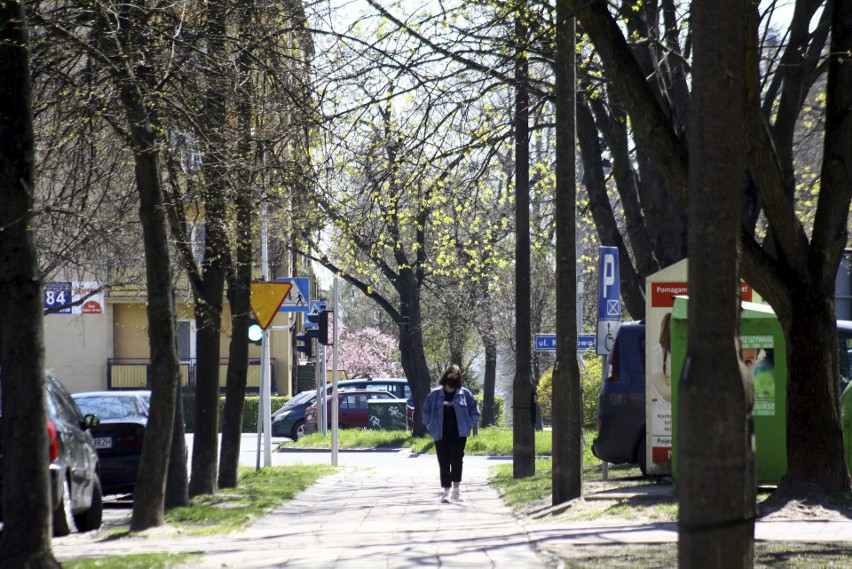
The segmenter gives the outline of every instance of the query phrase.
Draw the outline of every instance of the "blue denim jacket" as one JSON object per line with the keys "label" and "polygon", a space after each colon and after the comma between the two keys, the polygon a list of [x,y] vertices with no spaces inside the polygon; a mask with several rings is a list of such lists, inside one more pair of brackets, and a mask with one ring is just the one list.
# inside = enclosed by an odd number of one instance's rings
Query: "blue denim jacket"
{"label": "blue denim jacket", "polygon": [[[478,424],[480,414],[476,400],[469,390],[463,387],[454,394],[453,403],[458,424],[460,437],[468,437],[474,426]],[[425,400],[422,411],[422,421],[435,441],[441,440],[443,433],[443,404],[444,400],[443,385],[436,389],[432,390]]]}

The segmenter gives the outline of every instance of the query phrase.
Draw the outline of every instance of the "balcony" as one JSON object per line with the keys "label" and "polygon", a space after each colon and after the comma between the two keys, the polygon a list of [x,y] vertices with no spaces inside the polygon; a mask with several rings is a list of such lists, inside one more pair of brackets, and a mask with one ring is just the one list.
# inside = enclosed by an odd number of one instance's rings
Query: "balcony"
{"label": "balcony", "polygon": [[[107,362],[107,389],[112,390],[139,390],[150,389],[151,367],[150,359],[134,359],[110,358]],[[249,360],[247,376],[247,392],[258,392],[260,385],[260,360]],[[181,385],[184,387],[193,386],[195,378],[195,360],[180,362]],[[226,379],[228,359],[220,360],[219,369],[219,382],[220,390],[224,391],[226,384]],[[275,374],[275,359],[272,358],[272,387],[274,392],[276,383]]]}

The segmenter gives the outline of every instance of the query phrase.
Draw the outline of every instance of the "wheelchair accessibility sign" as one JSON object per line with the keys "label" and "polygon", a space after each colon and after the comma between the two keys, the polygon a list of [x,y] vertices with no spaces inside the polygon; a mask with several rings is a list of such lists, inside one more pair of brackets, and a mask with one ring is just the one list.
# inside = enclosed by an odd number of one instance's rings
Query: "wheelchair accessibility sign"
{"label": "wheelchair accessibility sign", "polygon": [[621,315],[619,266],[619,255],[617,247],[600,247],[599,273],[598,320],[596,343],[596,350],[598,355],[608,355],[612,348],[620,325]]}

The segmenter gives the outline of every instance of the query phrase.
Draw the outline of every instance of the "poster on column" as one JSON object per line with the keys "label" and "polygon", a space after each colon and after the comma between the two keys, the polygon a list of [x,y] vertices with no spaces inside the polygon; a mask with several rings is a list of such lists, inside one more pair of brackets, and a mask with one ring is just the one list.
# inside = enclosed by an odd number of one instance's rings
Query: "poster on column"
{"label": "poster on column", "polygon": [[[688,296],[687,269],[687,260],[683,260],[646,278],[646,340],[645,345],[646,395],[646,457],[647,473],[655,475],[671,475],[673,424],[671,397],[671,345],[670,322],[675,296]],[[741,300],[752,301],[752,289],[745,283],[741,283]]]}
{"label": "poster on column", "polygon": [[741,360],[753,382],[755,398],[753,412],[753,416],[776,416],[776,389],[775,366],[774,335],[745,335],[740,337],[740,354]]}

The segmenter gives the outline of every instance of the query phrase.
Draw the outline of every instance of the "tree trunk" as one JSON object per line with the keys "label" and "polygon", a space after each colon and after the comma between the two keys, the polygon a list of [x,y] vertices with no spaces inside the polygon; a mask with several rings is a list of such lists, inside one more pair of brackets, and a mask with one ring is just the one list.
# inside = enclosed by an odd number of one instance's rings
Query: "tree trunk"
{"label": "tree trunk", "polygon": [[134,170],[140,202],[140,219],[142,227],[146,270],[148,333],[152,372],[150,417],[147,424],[134,497],[131,531],[141,531],[163,524],[165,487],[171,449],[177,390],[180,380],[175,324],[173,276],[171,266],[157,140],[158,127],[153,105],[145,99],[144,93],[150,88],[150,69],[141,64],[135,67],[127,67],[127,53],[134,53],[134,61],[144,62],[144,41],[139,31],[146,10],[137,5],[125,5],[121,11],[108,13],[98,11],[99,26],[104,32],[96,37],[101,52],[112,64],[109,68],[126,116],[129,136],[134,156]]}
{"label": "tree trunk", "polygon": [[557,356],[552,378],[553,448],[552,501],[554,505],[582,496],[582,426],[583,422],[582,393],[576,348],[578,335],[576,302],[577,294],[576,224],[575,145],[575,22],[573,16],[561,1],[557,4],[556,59],[555,63],[556,89],[556,220],[556,318]]}
{"label": "tree trunk", "polygon": [[[642,290],[644,294],[644,278],[656,272],[660,269],[654,256],[645,217],[640,203],[637,175],[633,167],[627,130],[627,118],[622,111],[610,103],[610,115],[600,100],[594,99],[589,102],[599,129],[611,153],[613,174],[621,201],[626,225],[625,229],[630,243],[632,255],[635,260],[635,270],[643,281]],[[644,301],[642,305],[641,317],[628,309],[634,319],[644,319]],[[607,89],[610,100],[616,97],[610,84]]]}
{"label": "tree trunk", "polygon": [[251,205],[246,197],[241,196],[246,192],[241,192],[237,200],[237,230],[240,234],[237,244],[236,267],[232,268],[228,289],[232,316],[232,329],[226,385],[226,397],[223,412],[223,420],[219,475],[219,484],[221,488],[236,487],[238,483],[239,455],[241,442],[243,416],[248,365],[248,330],[250,323],[251,243]]}
{"label": "tree trunk", "polygon": [[750,21],[746,0],[722,0],[721,4],[696,3],[691,7],[695,46],[689,165],[689,282],[688,344],[677,403],[677,467],[679,514],[678,566],[683,567],[752,568],[756,481],[754,475],[751,378],[741,370],[736,349],[739,325],[739,276],[738,265],[742,185],[746,179],[742,130],[745,119],[745,44]]}
{"label": "tree trunk", "polygon": [[497,356],[497,345],[495,336],[493,332],[493,322],[491,316],[490,310],[486,309],[486,329],[480,330],[480,335],[484,348],[485,367],[483,381],[483,403],[481,411],[481,427],[487,427],[495,426],[497,423],[495,398]]}
{"label": "tree trunk", "polygon": [[594,119],[591,111],[583,101],[579,101],[576,106],[577,137],[584,166],[584,181],[589,197],[589,205],[601,245],[618,247],[619,253],[619,263],[622,299],[627,310],[634,319],[643,319],[645,310],[644,281],[634,268],[628,250],[617,225],[608,194],[602,166],[602,152]]}
{"label": "tree trunk", "polygon": [[154,131],[143,122],[144,109],[134,95],[135,89],[125,83],[121,88],[123,102],[128,115],[134,142],[136,178],[140,196],[140,217],[143,229],[147,281],[147,312],[149,328],[149,342],[152,366],[152,384],[151,409],[144,440],[138,478],[134,493],[134,504],[131,526],[131,531],[140,531],[163,524],[165,485],[171,447],[176,400],[176,387],[180,381],[173,307],[174,292],[164,213],[163,194],[161,186]]}
{"label": "tree trunk", "polygon": [[168,470],[164,506],[166,510],[189,505],[188,482],[188,460],[185,433],[185,423],[183,405],[183,390],[180,385],[176,385],[175,418],[173,429],[172,444]]}
{"label": "tree trunk", "polygon": [[458,364],[463,371],[465,366],[464,357],[464,347],[466,336],[465,330],[467,323],[464,319],[451,316],[448,320],[447,329],[449,336],[448,340],[450,352],[450,363]]}
{"label": "tree trunk", "polygon": [[[198,357],[196,361],[195,386],[195,425],[193,441],[191,476],[188,489],[190,497],[202,494],[212,494],[217,491],[218,431],[219,366],[221,319],[221,299],[218,307],[208,304],[208,298],[206,294],[204,298],[197,298],[195,304],[197,331],[196,341]],[[205,270],[205,289],[209,283],[209,275]],[[219,278],[224,275],[219,269],[215,278],[218,284]],[[222,295],[222,287],[214,286],[218,293]],[[211,291],[209,298],[212,303],[215,293]]]}
{"label": "tree trunk", "polygon": [[844,461],[842,432],[838,432],[840,424],[838,381],[839,375],[834,303],[825,301],[833,298],[836,271],[848,238],[848,232],[833,230],[847,224],[852,193],[852,117],[849,112],[852,102],[852,75],[847,54],[852,52],[852,4],[836,1],[831,4],[832,32],[827,87],[826,122],[822,186],[832,190],[826,200],[821,193],[815,221],[811,256],[822,269],[813,271],[819,276],[818,285],[792,292],[792,319],[786,333],[790,353],[796,357],[789,357],[787,437],[788,471],[779,490],[798,496],[808,495],[815,484],[823,492],[835,493],[849,490],[850,481],[847,466]]}
{"label": "tree trunk", "polygon": [[228,70],[223,63],[227,56],[224,45],[225,33],[226,3],[222,0],[207,0],[205,29],[208,45],[208,64],[206,68],[203,125],[207,135],[202,171],[204,180],[202,191],[205,211],[204,257],[201,263],[201,281],[195,289],[195,317],[197,325],[197,349],[195,415],[195,430],[189,491],[190,496],[217,492],[219,367],[221,324],[225,276],[225,260],[228,254],[225,166],[224,154],[227,150],[226,129],[226,102],[229,97]]}
{"label": "tree trunk", "polygon": [[400,327],[399,344],[401,356],[401,363],[411,390],[414,403],[413,436],[424,436],[428,434],[425,426],[422,421],[422,405],[431,388],[431,382],[427,362],[423,351],[422,322],[420,310],[420,293],[414,273],[412,269],[404,269],[398,280],[397,289],[400,295],[400,319],[398,323]]}
{"label": "tree trunk", "polygon": [[[250,325],[250,295],[253,245],[251,223],[254,206],[252,189],[254,179],[247,170],[241,179],[245,184],[234,196],[235,217],[234,228],[236,235],[229,259],[230,263],[227,274],[228,296],[231,312],[231,335],[226,383],[226,397],[223,413],[218,482],[220,488],[229,488],[238,486],[239,459],[248,368],[248,329]],[[243,164],[250,165],[253,145],[252,128],[252,103],[254,94],[251,79],[252,53],[244,48],[237,58],[238,83],[242,86],[236,101],[236,117],[240,139],[238,152]],[[247,43],[252,41],[254,1],[245,1],[238,6],[239,36]]]}
{"label": "tree trunk", "polygon": [[140,197],[140,217],[143,227],[147,281],[147,312],[149,327],[149,342],[152,366],[152,391],[150,416],[147,424],[139,470],[139,474],[134,493],[134,504],[131,526],[131,531],[140,531],[163,524],[165,485],[171,448],[176,400],[176,387],[180,381],[173,308],[174,291],[166,230],[163,200],[154,131],[143,126],[139,118],[145,112],[126,88],[122,88],[122,98],[129,116],[135,144],[135,168]]}
{"label": "tree trunk", "polygon": [[524,53],[527,30],[523,14],[519,13],[515,15],[515,79],[515,119],[516,257],[515,275],[516,303],[515,315],[516,325],[516,369],[513,384],[513,477],[518,478],[533,476],[535,471],[534,454],[534,395],[531,377],[531,295],[530,274],[531,270],[529,192],[530,188],[529,173],[529,63]]}
{"label": "tree trunk", "polygon": [[4,78],[0,88],[0,204],[0,315],[0,368],[3,372],[2,417],[3,482],[2,505],[4,524],[0,546],[0,565],[12,569],[33,567],[60,568],[51,551],[51,497],[48,466],[49,462],[46,400],[44,396],[44,362],[42,284],[38,269],[37,253],[32,233],[34,140],[32,117],[28,37],[24,8],[21,1],[0,3],[0,75]]}
{"label": "tree trunk", "polygon": [[[820,302],[823,297],[818,291],[799,290],[794,293],[792,327],[785,333],[790,352],[797,355],[788,362],[788,398],[786,427],[788,462],[788,469],[780,488],[786,494],[792,496],[812,496],[826,492],[840,492],[849,489],[849,477],[844,456],[840,417],[840,396],[837,379],[839,371],[834,303]],[[821,457],[818,462],[813,457]]]}

